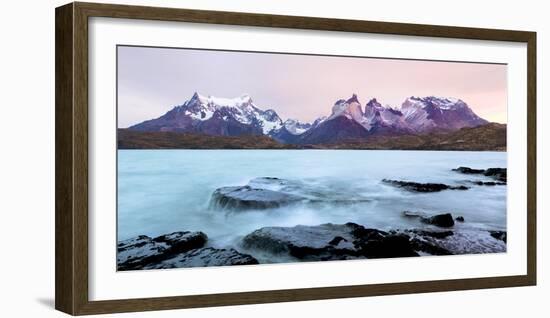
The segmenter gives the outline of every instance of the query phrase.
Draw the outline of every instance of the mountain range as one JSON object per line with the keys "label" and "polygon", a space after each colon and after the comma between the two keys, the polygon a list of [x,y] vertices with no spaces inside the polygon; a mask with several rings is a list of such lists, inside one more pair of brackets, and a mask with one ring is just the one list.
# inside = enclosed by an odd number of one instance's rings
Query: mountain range
{"label": "mountain range", "polygon": [[365,140],[374,138],[451,132],[470,127],[476,127],[488,124],[487,120],[480,118],[464,101],[454,98],[429,96],[425,97],[409,97],[397,108],[382,105],[376,98],[372,98],[362,106],[357,95],[353,94],[350,98],[337,100],[328,115],[318,118],[309,124],[293,119],[282,120],[274,109],[263,109],[257,106],[248,94],[232,99],[205,96],[195,93],[190,99],[181,105],[176,106],[165,114],[155,119],[148,120],[132,126],[127,130],[139,132],[167,132],[200,135],[233,137],[244,136],[267,136],[282,144],[305,145],[316,145]]}

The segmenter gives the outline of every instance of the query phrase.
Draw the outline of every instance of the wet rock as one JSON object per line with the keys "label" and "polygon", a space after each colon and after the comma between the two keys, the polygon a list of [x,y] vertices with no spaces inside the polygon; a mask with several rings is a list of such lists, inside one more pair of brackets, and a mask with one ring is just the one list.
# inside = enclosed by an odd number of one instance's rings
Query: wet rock
{"label": "wet rock", "polygon": [[488,168],[490,169],[486,169],[484,173],[485,176],[489,176],[495,178],[495,179],[503,182],[507,182],[507,169],[505,168]]}
{"label": "wet rock", "polygon": [[426,236],[441,239],[445,238],[454,234],[454,232],[452,231],[434,231],[420,230],[415,229],[411,230],[407,230],[406,232],[413,233],[417,235],[425,237]]}
{"label": "wet rock", "polygon": [[468,181],[471,183],[480,186],[493,186],[502,185],[506,185],[506,182],[500,182],[490,181],[486,182],[482,181]]}
{"label": "wet rock", "polygon": [[224,187],[217,189],[212,195],[210,206],[215,208],[222,209],[248,210],[255,209],[264,209],[277,208],[304,200],[304,198],[295,195],[282,192],[265,189],[259,189],[246,185],[247,186]]}
{"label": "wet rock", "polygon": [[[507,181],[507,168],[498,168],[478,169],[474,169],[467,167],[460,167],[451,170],[461,173],[468,174],[479,174],[493,178],[500,182],[506,183]],[[484,185],[492,185],[490,184],[481,184]]]}
{"label": "wet rock", "polygon": [[441,214],[430,216],[425,213],[421,212],[409,211],[403,211],[402,216],[412,218],[419,218],[421,222],[428,224],[437,226],[442,227],[450,227],[454,226],[454,220],[452,214],[448,213]]}
{"label": "wet rock", "polygon": [[207,236],[201,232],[193,232],[186,231],[182,232],[177,232],[153,238],[143,235],[119,242],[117,246],[117,266],[118,270],[132,270],[141,269],[145,266],[150,264],[159,262],[175,255],[186,251],[204,246],[207,240]]}
{"label": "wet rock", "polygon": [[353,223],[344,224],[325,224],[314,226],[299,225],[292,227],[264,227],[245,236],[242,243],[244,247],[276,254],[287,254],[301,260],[314,260],[318,261],[363,258],[376,258],[397,257],[418,256],[410,244],[407,236],[402,234],[396,235],[374,229],[369,229]]}
{"label": "wet rock", "polygon": [[328,241],[328,244],[333,246],[337,246],[341,243],[339,242],[345,241],[343,242],[347,241],[346,239],[340,236],[338,236],[334,237],[329,243]]}
{"label": "wet rock", "polygon": [[453,253],[447,249],[437,244],[437,241],[427,240],[420,236],[411,238],[411,243],[414,249],[420,252],[425,253],[431,255],[439,255],[437,256],[446,255],[453,255]]}
{"label": "wet rock", "polygon": [[461,231],[413,229],[383,231],[375,229],[370,229],[354,223],[344,224],[324,224],[316,226],[308,226],[300,225],[292,227],[265,227],[248,234],[242,241],[242,246],[250,251],[290,257],[302,261],[314,261],[404,257],[424,255],[445,255],[506,252],[506,244],[500,240],[496,240],[486,230],[468,229],[461,229]]}
{"label": "wet rock", "polygon": [[489,231],[490,235],[494,238],[498,240],[500,240],[506,243],[507,241],[507,232],[505,231]]}
{"label": "wet rock", "polygon": [[345,188],[340,192],[327,189],[301,181],[282,179],[274,177],[260,177],[250,180],[248,184],[244,186],[223,187],[216,190],[212,195],[210,203],[210,207],[215,209],[234,210],[257,210],[277,208],[291,204],[300,203],[311,205],[318,205],[322,206],[327,204],[336,205],[352,205],[365,203],[371,201],[356,194],[350,198],[349,192]]}
{"label": "wet rock", "polygon": [[456,221],[461,222],[465,222],[465,220],[463,216],[459,216],[455,218]]}
{"label": "wet rock", "polygon": [[451,186],[446,184],[438,183],[420,183],[408,181],[401,181],[397,180],[383,179],[382,182],[401,188],[411,191],[416,192],[437,192],[445,190],[467,190],[470,188],[463,185],[455,186]]}
{"label": "wet rock", "polygon": [[447,214],[442,214],[436,215],[429,217],[425,217],[421,218],[421,221],[425,223],[441,227],[450,227],[454,226],[455,223],[453,218],[451,214],[449,213],[445,213]]}
{"label": "wet rock", "polygon": [[486,171],[483,169],[474,169],[467,167],[462,167],[462,166],[455,169],[452,169],[452,171],[454,171],[466,174],[482,174]]}
{"label": "wet rock", "polygon": [[166,244],[159,244],[155,242],[148,236],[141,235],[137,237],[119,242],[117,246],[117,264],[118,270],[125,270],[138,269],[142,267],[146,264],[157,259],[159,255],[163,253],[167,248]]}
{"label": "wet rock", "polygon": [[169,246],[169,248],[164,254],[172,254],[172,255],[184,252],[189,250],[198,248],[204,246],[207,241],[207,235],[201,232],[194,232],[184,231],[182,232],[176,232],[159,236],[153,239],[154,242],[159,243],[163,243]]}
{"label": "wet rock", "polygon": [[436,232],[420,230],[405,230],[404,232],[410,235],[414,250],[432,255],[449,255],[472,254],[497,253],[506,252],[506,244],[502,241],[494,239],[487,231],[474,229],[462,229],[459,231],[450,231]]}
{"label": "wet rock", "polygon": [[210,247],[195,249],[177,255],[171,258],[162,261],[158,263],[145,266],[144,269],[161,269],[176,268],[199,267],[217,266],[240,265],[249,265],[258,264],[258,261],[250,255],[241,253],[234,249],[218,249]]}
{"label": "wet rock", "polygon": [[[495,240],[486,230],[470,229],[462,229],[459,231],[454,231],[454,234],[446,237],[442,239],[428,236],[418,237],[413,237],[413,240],[417,239],[425,243],[431,244],[431,245],[441,249],[444,249],[455,255],[466,254],[474,254],[497,253],[506,252],[506,243],[500,240]],[[438,254],[429,253],[435,255],[440,255]]]}
{"label": "wet rock", "polygon": [[353,231],[356,227],[349,224],[323,224],[316,226],[309,226],[299,225],[292,227],[265,227],[251,233],[244,237],[243,242],[243,246],[249,249],[255,249],[277,254],[288,254],[299,259],[315,260],[344,259],[357,255],[357,251],[353,243],[355,239]]}
{"label": "wet rock", "polygon": [[406,257],[419,256],[416,250],[415,252],[414,246],[411,242],[409,236],[404,234],[393,234],[391,235],[386,235],[380,238],[372,239],[359,239],[359,254],[363,255],[367,258],[385,258]]}

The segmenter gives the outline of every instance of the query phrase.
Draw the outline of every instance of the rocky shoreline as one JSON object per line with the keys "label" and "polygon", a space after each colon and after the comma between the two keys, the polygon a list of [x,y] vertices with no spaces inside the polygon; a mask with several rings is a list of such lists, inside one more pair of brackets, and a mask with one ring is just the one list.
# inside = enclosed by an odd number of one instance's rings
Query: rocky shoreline
{"label": "rocky shoreline", "polygon": [[[389,230],[382,230],[351,222],[340,224],[299,225],[286,227],[276,226],[261,227],[245,235],[233,246],[218,248],[211,245],[206,232],[181,231],[155,237],[142,235],[119,242],[117,246],[117,267],[120,271],[150,269],[237,265],[250,265],[270,262],[270,257],[282,257],[294,261],[318,261],[385,258],[506,252],[507,232],[499,229],[486,230],[464,227],[465,217],[448,212],[436,213],[421,211],[402,211],[401,217],[409,219],[418,225],[408,228],[397,228]],[[320,190],[295,192],[302,187],[300,182],[270,177],[255,178],[243,186],[223,187],[215,190],[211,197],[210,208],[217,211],[246,211],[274,209],[294,204],[317,204],[321,202],[336,204],[352,204],[368,202],[368,198],[356,198],[351,200],[342,195],[328,196]],[[425,193],[452,190],[469,191],[470,186],[429,183],[383,179],[381,184],[398,188],[404,191]],[[460,167],[452,170],[458,173],[484,176],[495,181],[471,181],[471,186],[494,186],[506,184],[506,168],[475,169]]]}

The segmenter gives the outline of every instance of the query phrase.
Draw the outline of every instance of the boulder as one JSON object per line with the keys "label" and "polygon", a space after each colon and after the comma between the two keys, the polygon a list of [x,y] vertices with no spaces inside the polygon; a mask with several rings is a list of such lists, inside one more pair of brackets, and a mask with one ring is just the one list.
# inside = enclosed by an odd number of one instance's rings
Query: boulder
{"label": "boulder", "polygon": [[459,216],[455,218],[456,221],[461,222],[465,222],[465,220],[463,216]]}
{"label": "boulder", "polygon": [[442,230],[411,229],[383,231],[376,229],[370,229],[354,223],[344,224],[323,224],[315,226],[308,226],[300,225],[292,227],[265,227],[257,230],[245,236],[242,242],[242,246],[253,253],[270,254],[281,256],[291,257],[299,261],[315,261],[403,257],[426,255],[450,255],[461,254],[494,253],[506,251],[506,245],[503,241],[495,239],[490,233],[484,230],[472,229],[462,229],[454,231]]}
{"label": "boulder", "polygon": [[483,169],[475,169],[467,167],[462,167],[462,166],[455,169],[452,169],[452,171],[454,171],[466,174],[482,174],[486,171]]}
{"label": "boulder", "polygon": [[404,234],[392,234],[373,239],[364,239],[360,238],[358,243],[359,249],[359,254],[364,256],[367,258],[387,258],[404,257],[419,256],[412,243],[409,236]]}
{"label": "boulder", "polygon": [[245,236],[242,243],[245,248],[257,250],[274,254],[287,254],[300,260],[316,261],[364,258],[375,258],[419,256],[412,248],[407,236],[403,234],[396,235],[374,229],[369,229],[353,223],[339,224],[332,224],[328,223],[315,226],[298,225],[293,227],[264,227]]}
{"label": "boulder", "polygon": [[445,190],[468,190],[469,188],[465,186],[461,185],[457,186],[452,186],[440,183],[420,183],[408,181],[401,181],[397,180],[383,179],[382,182],[401,188],[414,192],[437,192]]}
{"label": "boulder", "polygon": [[505,231],[489,231],[490,235],[494,238],[498,240],[500,240],[506,243],[507,241],[507,232]]}
{"label": "boulder", "polygon": [[[461,229],[460,231],[456,230],[453,235],[448,236],[444,238],[439,238],[431,236],[415,236],[411,235],[413,241],[419,240],[418,241],[423,244],[430,244],[423,250],[433,255],[447,255],[445,254],[438,254],[439,251],[445,250],[454,255],[467,254],[501,253],[506,251],[506,243],[500,240],[497,240],[484,230],[474,229]],[[433,252],[429,252],[429,248],[437,247],[438,251]]]}
{"label": "boulder", "polygon": [[404,232],[408,233],[412,233],[418,236],[427,237],[425,236],[441,239],[446,238],[454,234],[454,232],[452,231],[431,231],[423,230],[413,229],[411,230],[407,230]]}
{"label": "boulder", "polygon": [[184,231],[182,232],[176,232],[154,238],[148,236],[142,235],[126,240],[122,241],[117,244],[117,268],[122,271],[127,270],[133,270],[142,269],[147,265],[160,262],[177,254],[204,246],[207,240],[207,236],[201,232],[194,232]]}
{"label": "boulder", "polygon": [[177,255],[171,258],[162,261],[158,263],[150,264],[144,267],[144,269],[162,269],[177,268],[200,267],[218,266],[239,265],[247,265],[258,264],[258,261],[253,257],[247,254],[243,254],[232,248],[226,249],[218,249],[210,247],[203,248],[195,249]]}
{"label": "boulder", "polygon": [[240,210],[269,209],[276,208],[305,200],[304,198],[299,196],[282,192],[265,189],[257,189],[247,185],[245,186],[222,187],[216,190],[212,195],[210,205],[213,208],[219,209]]}
{"label": "boulder", "polygon": [[290,180],[273,177],[259,177],[249,181],[247,185],[239,186],[223,187],[215,190],[211,198],[210,207],[214,209],[229,210],[260,210],[277,208],[288,205],[298,203],[313,205],[323,205],[327,204],[338,205],[349,205],[360,204],[371,201],[358,194],[351,197],[348,191],[336,192],[332,190],[328,191],[322,187],[295,180]]}
{"label": "boulder", "polygon": [[449,255],[472,254],[498,253],[506,251],[506,245],[503,241],[494,239],[487,231],[476,229],[462,229],[459,231],[444,231],[440,232],[419,230],[414,229],[402,231],[411,236],[411,242],[415,250],[432,255]]}
{"label": "boulder", "polygon": [[257,230],[245,236],[242,242],[245,248],[265,251],[274,254],[288,254],[299,259],[314,260],[345,259],[356,256],[357,250],[353,243],[355,239],[354,235],[352,234],[356,227],[350,224],[324,224],[316,226],[311,226],[299,225],[292,227],[265,227]]}
{"label": "boulder", "polygon": [[403,211],[402,216],[412,218],[419,218],[421,222],[428,224],[437,226],[442,227],[450,227],[454,226],[454,220],[452,214],[448,213],[441,214],[430,216],[427,214],[422,212],[408,211]]}
{"label": "boulder", "polygon": [[185,231],[183,232],[176,232],[159,236],[153,239],[154,242],[167,244],[169,248],[165,253],[167,257],[171,255],[178,254],[189,250],[198,248],[204,246],[207,241],[207,235],[201,232],[193,232]]}
{"label": "boulder", "polygon": [[454,226],[455,223],[453,218],[451,214],[449,213],[444,213],[446,214],[433,215],[435,216],[421,218],[421,221],[425,223],[441,227],[450,227]]}
{"label": "boulder", "polygon": [[502,185],[506,185],[506,182],[502,182],[498,181],[497,182],[493,181],[470,181],[470,183],[481,186],[491,186]]}
{"label": "boulder", "polygon": [[492,177],[497,180],[503,182],[507,182],[507,169],[505,168],[490,168],[485,170],[484,175],[487,176]]}
{"label": "boulder", "polygon": [[[497,180],[498,181],[505,184],[507,181],[507,168],[498,168],[478,169],[474,169],[467,167],[460,167],[451,170],[461,173],[468,174],[479,174],[490,177]],[[491,184],[481,184],[484,185],[493,185]],[[495,184],[496,185],[500,183]]]}

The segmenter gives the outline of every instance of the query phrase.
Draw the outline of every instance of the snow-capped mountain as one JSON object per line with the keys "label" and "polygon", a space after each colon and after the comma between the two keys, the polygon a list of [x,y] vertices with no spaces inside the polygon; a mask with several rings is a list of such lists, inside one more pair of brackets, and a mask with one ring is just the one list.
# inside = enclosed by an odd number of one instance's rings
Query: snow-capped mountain
{"label": "snow-capped mountain", "polygon": [[474,113],[465,102],[459,99],[438,97],[431,96],[422,98],[418,97],[413,97],[407,98],[401,106],[404,121],[413,129],[418,132],[423,132],[435,129],[454,130],[466,127],[473,127],[489,123]]}
{"label": "snow-capped mountain", "polygon": [[382,134],[387,133],[393,134],[398,133],[410,133],[412,130],[404,119],[401,111],[390,107],[389,106],[385,107],[378,102],[376,98],[372,98],[365,106],[364,117],[361,123],[371,134],[376,133]]}
{"label": "snow-capped mountain", "polygon": [[283,124],[287,131],[295,135],[299,135],[311,128],[312,124],[310,123],[303,123],[297,120],[293,119],[287,119]]}
{"label": "snow-capped mountain", "polygon": [[331,143],[346,139],[358,139],[374,135],[399,135],[421,133],[425,133],[436,130],[451,131],[466,127],[475,127],[489,123],[475,114],[463,100],[451,98],[429,97],[411,97],[406,99],[399,109],[383,106],[374,98],[368,101],[363,109],[355,93],[351,98],[338,100],[332,108],[332,113],[326,120],[310,129],[298,138],[298,143],[307,144]]}
{"label": "snow-capped mountain", "polygon": [[258,135],[268,135],[274,131],[278,130],[283,126],[283,122],[276,112],[272,109],[262,110],[255,105],[250,96],[245,94],[233,99],[221,98],[210,96],[205,96],[195,93],[191,98],[183,104],[175,107],[161,117],[140,123],[129,128],[133,130],[148,131],[168,131],[194,133],[201,133],[210,135],[233,136],[237,136],[245,134]]}
{"label": "snow-capped mountain", "polygon": [[270,136],[274,139],[282,143],[291,144],[297,143],[300,138],[300,136],[310,129],[316,126],[328,118],[324,116],[317,119],[312,123],[304,123],[294,119],[287,119],[283,124],[281,128],[270,133]]}
{"label": "snow-capped mountain", "polygon": [[147,131],[169,131],[224,136],[257,135],[267,135],[281,143],[304,144],[332,143],[344,140],[365,138],[375,135],[400,135],[426,133],[433,131],[451,131],[466,127],[475,127],[489,123],[475,114],[465,102],[459,99],[436,97],[411,97],[406,99],[398,109],[383,105],[375,98],[371,98],[363,107],[357,95],[353,94],[350,98],[336,101],[329,116],[323,116],[310,123],[305,123],[290,118],[283,122],[274,109],[263,110],[255,105],[248,94],[232,99],[204,96],[196,93],[183,104],[175,107],[161,117],[140,123],[129,128],[130,130]]}
{"label": "snow-capped mountain", "polygon": [[347,99],[348,100],[341,99],[336,102],[332,108],[332,113],[327,120],[331,120],[336,118],[340,116],[344,116],[349,119],[357,122],[361,122],[363,117],[363,112],[361,108],[361,104],[359,102],[356,94],[353,94],[351,98]]}

